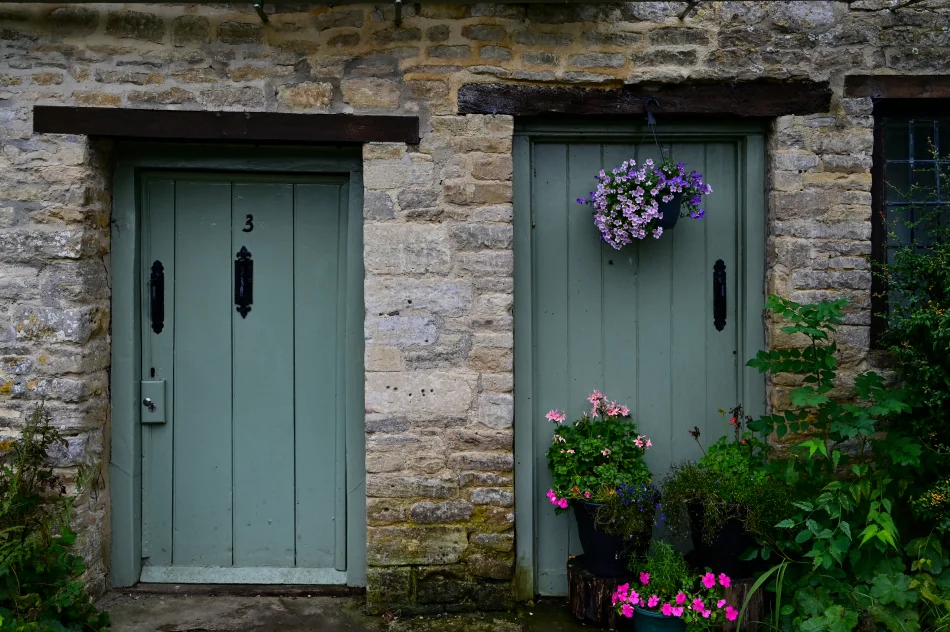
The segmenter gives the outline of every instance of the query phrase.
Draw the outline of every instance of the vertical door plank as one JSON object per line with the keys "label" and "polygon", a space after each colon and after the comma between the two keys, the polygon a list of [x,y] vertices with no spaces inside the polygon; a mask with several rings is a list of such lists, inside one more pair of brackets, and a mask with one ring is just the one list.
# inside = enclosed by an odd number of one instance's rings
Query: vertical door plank
{"label": "vertical door plank", "polygon": [[[292,567],[294,563],[294,321],[293,215],[293,186],[288,184],[250,182],[233,184],[231,261],[243,246],[251,252],[253,263],[253,306],[245,319],[231,306],[234,351],[233,368],[234,408],[233,421],[234,497],[234,566]],[[249,215],[254,228],[246,233]]]}
{"label": "vertical door plank", "polygon": [[[636,306],[639,248],[634,244],[617,251],[609,245],[602,245],[603,293],[603,325],[604,383],[605,393],[617,401],[628,406],[634,411],[638,392],[637,355],[637,333],[639,322]],[[600,168],[610,169],[635,156],[635,146],[628,144],[604,144],[602,148],[603,159]],[[597,165],[591,165],[591,178],[593,181],[593,170]]]}
{"label": "vertical door plank", "polygon": [[[702,456],[699,447],[688,433],[688,429],[696,425],[704,427],[707,420],[717,417],[715,409],[722,405],[718,400],[707,401],[705,389],[701,387],[707,378],[705,363],[697,360],[705,354],[707,336],[716,333],[712,323],[711,293],[712,269],[706,265],[707,219],[694,220],[688,217],[680,219],[674,230],[661,238],[670,237],[673,246],[672,341],[672,422],[667,439],[670,443],[672,462]],[[680,143],[672,145],[672,157],[686,165],[687,173],[694,170],[705,174],[705,156],[704,145],[696,143]],[[721,183],[723,188],[730,188],[732,183]],[[713,240],[718,240],[718,235],[714,235]]]}
{"label": "vertical door plank", "polygon": [[[706,305],[707,337],[706,360],[706,398],[712,408],[728,409],[738,403],[738,348],[739,332],[738,309],[742,296],[739,284],[738,232],[739,178],[735,144],[729,143],[708,143],[705,180],[713,186],[714,192],[705,198],[707,212],[706,217],[708,235],[705,268],[710,276],[707,285],[708,299]],[[717,259],[722,259],[726,266],[727,300],[726,325],[722,332],[713,327],[712,269]],[[707,428],[700,426],[704,433],[704,444],[708,445],[723,435],[727,429],[717,415],[707,417]]]}
{"label": "vertical door plank", "polygon": [[174,541],[173,564],[189,566],[230,566],[232,562],[231,341],[231,195],[229,183],[178,181],[176,189],[176,240],[175,364],[174,452],[175,468]]}
{"label": "vertical door plank", "polygon": [[569,550],[569,524],[573,517],[565,515],[558,516],[544,494],[551,484],[551,476],[546,465],[546,454],[551,444],[554,427],[543,415],[552,408],[564,409],[570,419],[578,413],[569,402],[568,325],[568,294],[566,282],[568,275],[568,212],[567,168],[568,148],[566,144],[540,143],[534,145],[532,187],[532,220],[535,224],[533,276],[535,331],[534,365],[537,375],[535,399],[536,411],[534,420],[519,420],[519,423],[535,423],[537,430],[535,435],[536,471],[539,492],[535,497],[538,508],[536,587],[544,594],[566,594],[566,561]]}
{"label": "vertical door plank", "polygon": [[[672,448],[670,438],[673,425],[672,408],[673,389],[672,358],[673,252],[676,228],[672,233],[665,233],[658,239],[649,236],[634,246],[639,252],[640,265],[637,301],[637,311],[640,324],[638,331],[638,354],[639,396],[636,403],[637,418],[641,432],[652,440],[654,446],[647,451],[646,458],[653,472],[658,474],[666,471],[672,460]],[[658,162],[660,153],[656,146],[644,144],[638,153],[638,163],[642,164],[648,157]]]}
{"label": "vertical door plank", "polygon": [[[166,381],[165,401],[166,423],[143,426],[143,557],[147,557],[147,564],[166,566],[172,563],[173,465],[174,399],[175,272],[175,180],[151,176],[146,181],[146,201],[145,216],[146,238],[143,248],[142,285],[144,290],[142,326],[143,330],[142,379],[147,380],[153,379]],[[160,260],[164,269],[164,328],[157,335],[152,328],[150,306],[150,279],[152,263]]]}
{"label": "vertical door plank", "polygon": [[337,501],[343,481],[337,475],[338,460],[344,457],[336,448],[344,428],[338,423],[344,414],[342,401],[338,396],[342,388],[340,367],[343,342],[339,336],[340,318],[340,248],[341,232],[338,185],[298,184],[295,188],[294,244],[295,296],[294,314],[297,325],[294,380],[296,393],[295,411],[296,425],[296,565],[304,567],[335,567],[337,542],[336,526],[345,519]]}

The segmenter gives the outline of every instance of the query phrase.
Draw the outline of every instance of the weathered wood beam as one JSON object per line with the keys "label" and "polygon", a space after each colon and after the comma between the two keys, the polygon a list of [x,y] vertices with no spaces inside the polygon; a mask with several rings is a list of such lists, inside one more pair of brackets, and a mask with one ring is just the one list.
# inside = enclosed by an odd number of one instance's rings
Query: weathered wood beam
{"label": "weathered wood beam", "polygon": [[479,83],[462,85],[458,94],[459,112],[463,114],[503,114],[523,116],[559,113],[582,115],[636,115],[644,113],[645,100],[653,96],[659,105],[651,105],[651,111],[660,114],[703,114],[742,117],[772,117],[784,115],[822,113],[829,111],[832,92],[828,83],[804,80],[782,81],[757,80],[732,82],[701,81],[672,84],[637,84],[615,89]]}
{"label": "weathered wood beam", "polygon": [[845,77],[844,95],[851,98],[870,97],[877,99],[908,98],[950,98],[950,75],[857,75]]}
{"label": "weathered wood beam", "polygon": [[244,141],[288,143],[341,143],[396,142],[415,144],[419,142],[419,118],[414,116],[354,115],[344,114],[299,114],[260,112],[223,112],[51,106],[35,106],[33,113],[33,132],[142,139]]}

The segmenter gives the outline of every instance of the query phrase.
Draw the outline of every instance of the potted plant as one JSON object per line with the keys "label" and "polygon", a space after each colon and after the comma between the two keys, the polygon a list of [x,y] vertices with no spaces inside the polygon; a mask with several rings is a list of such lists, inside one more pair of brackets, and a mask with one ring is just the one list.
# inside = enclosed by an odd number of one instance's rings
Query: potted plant
{"label": "potted plant", "polygon": [[694,219],[701,219],[706,212],[701,207],[703,195],[712,193],[711,185],[703,183],[703,176],[695,171],[687,175],[685,165],[673,161],[668,151],[664,151],[659,164],[648,158],[638,168],[635,159],[625,161],[609,173],[603,170],[596,176],[598,182],[597,189],[586,198],[578,198],[576,202],[593,206],[594,222],[601,234],[601,240],[618,250],[634,241],[652,237],[659,238],[665,230],[672,229],[681,215],[688,215]]}
{"label": "potted plant", "polygon": [[[698,462],[689,461],[673,466],[663,484],[663,512],[673,532],[692,534],[697,566],[736,576],[750,576],[756,569],[740,560],[744,553],[756,545],[756,536],[767,538],[776,524],[787,516],[788,497],[786,488],[770,479],[765,473],[764,466],[769,447],[743,428],[752,418],[744,415],[742,405],[727,411],[719,409],[731,429],[732,440],[728,433],[704,450],[704,455]],[[697,427],[688,432],[699,445],[700,431]]]}
{"label": "potted plant", "polygon": [[685,560],[682,555],[666,542],[655,541],[649,554],[639,566],[638,581],[633,586],[626,584],[620,585],[612,596],[612,603],[621,616],[632,619],[637,632],[700,630],[721,626],[727,621],[737,620],[739,611],[725,599],[725,589],[731,585],[731,578],[723,572],[718,575],[708,572],[697,578],[690,574]]}
{"label": "potted plant", "polygon": [[547,495],[559,514],[573,507],[578,526],[578,534],[584,553],[584,567],[595,575],[615,577],[625,574],[630,554],[645,551],[649,543],[660,495],[652,484],[650,470],[642,457],[653,441],[637,432],[637,427],[630,417],[628,408],[609,400],[596,389],[589,397],[592,409],[575,422],[566,424],[566,414],[557,410],[550,411],[546,418],[557,425],[547,459],[554,483]]}

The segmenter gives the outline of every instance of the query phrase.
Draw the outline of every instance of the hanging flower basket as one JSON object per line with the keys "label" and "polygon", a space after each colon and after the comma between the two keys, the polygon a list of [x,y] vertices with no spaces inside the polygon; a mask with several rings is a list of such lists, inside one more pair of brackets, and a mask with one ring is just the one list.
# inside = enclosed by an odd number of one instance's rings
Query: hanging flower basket
{"label": "hanging flower basket", "polygon": [[648,237],[659,238],[664,231],[673,228],[680,216],[688,215],[691,219],[702,219],[706,212],[701,206],[703,196],[712,193],[712,186],[703,183],[703,176],[695,171],[687,174],[685,164],[674,162],[665,150],[659,164],[648,158],[638,168],[635,160],[626,161],[608,173],[602,170],[596,177],[598,181],[597,189],[586,198],[578,198],[577,202],[593,206],[594,222],[601,234],[601,239],[619,251],[623,246]]}

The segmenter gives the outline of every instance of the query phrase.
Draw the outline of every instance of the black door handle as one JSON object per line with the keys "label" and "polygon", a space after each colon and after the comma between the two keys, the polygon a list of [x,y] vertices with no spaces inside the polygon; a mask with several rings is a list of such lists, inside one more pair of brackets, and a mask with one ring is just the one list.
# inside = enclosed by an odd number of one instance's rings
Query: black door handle
{"label": "black door handle", "polygon": [[251,310],[251,306],[253,302],[253,261],[250,253],[244,245],[237,254],[234,264],[234,299],[236,306],[236,310],[244,319]]}
{"label": "black door handle", "polygon": [[722,331],[726,325],[727,303],[726,266],[722,259],[718,259],[713,266],[713,305],[714,325],[717,331]]}
{"label": "black door handle", "polygon": [[150,313],[151,327],[154,333],[159,334],[163,331],[164,321],[164,269],[163,264],[157,260],[151,265],[150,284]]}

